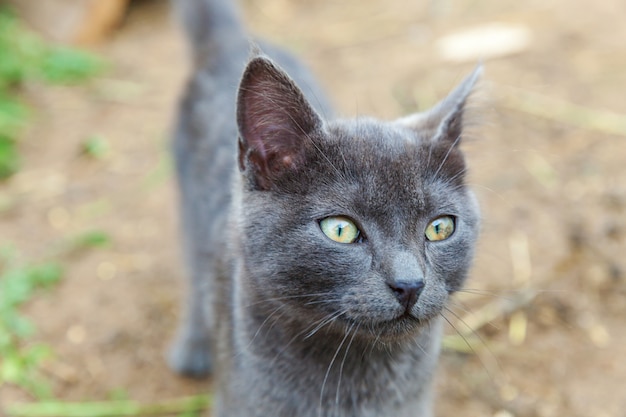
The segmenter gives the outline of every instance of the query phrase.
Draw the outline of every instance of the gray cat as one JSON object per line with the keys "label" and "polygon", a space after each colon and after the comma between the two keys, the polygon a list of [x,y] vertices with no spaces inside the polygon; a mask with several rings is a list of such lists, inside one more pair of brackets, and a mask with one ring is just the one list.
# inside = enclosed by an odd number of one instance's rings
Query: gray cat
{"label": "gray cat", "polygon": [[229,0],[181,0],[176,5],[191,42],[195,68],[182,100],[174,143],[186,252],[191,280],[185,318],[170,354],[170,365],[180,373],[198,377],[214,372],[216,389],[214,417],[432,416],[431,386],[439,352],[442,312],[450,295],[461,288],[468,271],[479,226],[478,206],[465,184],[465,162],[458,145],[463,135],[465,103],[480,73],[479,68],[439,104],[429,111],[389,122],[369,118],[330,120],[331,111],[312,78],[293,58],[273,46],[259,43],[265,54],[255,51],[251,59],[249,38]]}

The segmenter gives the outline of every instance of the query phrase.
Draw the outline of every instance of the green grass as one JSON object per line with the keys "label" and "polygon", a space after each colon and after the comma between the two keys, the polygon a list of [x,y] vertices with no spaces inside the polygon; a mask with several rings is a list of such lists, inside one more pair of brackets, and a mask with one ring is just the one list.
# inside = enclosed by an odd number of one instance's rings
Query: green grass
{"label": "green grass", "polygon": [[9,415],[13,417],[100,417],[123,416],[144,416],[177,415],[183,417],[195,417],[210,407],[211,399],[209,395],[197,395],[197,396],[177,398],[150,403],[141,403],[129,400],[96,402],[45,402],[28,404],[10,405],[6,410]]}
{"label": "green grass", "polygon": [[[6,9],[0,9],[0,180],[8,178],[20,169],[21,160],[18,148],[18,138],[28,122],[30,109],[20,98],[24,87],[28,82],[38,85],[78,83],[90,78],[103,69],[103,61],[93,55],[69,48],[48,44],[24,28],[16,17]],[[48,347],[30,342],[36,327],[20,313],[21,306],[43,289],[49,288],[61,279],[62,273],[61,262],[54,256],[53,260],[35,261],[23,259],[17,250],[4,245],[0,249],[0,385],[11,384],[19,387],[38,398],[51,398],[51,390],[40,370],[41,363],[52,355]],[[107,241],[104,233],[89,233],[64,244],[55,250],[57,255],[99,245]]]}
{"label": "green grass", "polygon": [[21,313],[22,306],[42,291],[50,289],[61,280],[63,273],[62,262],[69,256],[96,247],[108,244],[109,240],[106,234],[100,231],[91,231],[72,238],[58,244],[50,250],[51,255],[49,259],[35,261],[26,259],[11,245],[0,246],[0,388],[4,385],[12,385],[21,389],[38,399],[52,399],[52,392],[49,384],[41,371],[41,363],[52,356],[52,351],[48,346],[32,343],[32,338],[36,330],[35,325]]}
{"label": "green grass", "polygon": [[35,331],[35,326],[20,313],[20,306],[32,298],[37,290],[49,288],[61,279],[62,273],[62,267],[56,262],[25,262],[12,247],[5,247],[0,250],[0,386],[6,384],[12,384],[20,387],[38,398],[51,398],[51,391],[40,372],[40,366],[42,361],[50,357],[51,352],[46,346],[28,343],[28,341]]}
{"label": "green grass", "polygon": [[5,386],[11,385],[25,392],[34,398],[35,402],[6,404],[0,404],[0,414],[12,417],[44,417],[61,416],[66,417],[159,416],[198,417],[210,407],[211,399],[210,395],[203,395],[159,400],[151,403],[142,403],[129,399],[125,391],[118,390],[112,393],[110,401],[98,401],[68,402],[55,400],[51,384],[42,372],[42,362],[53,359],[52,349],[44,344],[37,344],[32,342],[37,327],[21,313],[24,305],[46,291],[52,289],[63,277],[63,265],[86,251],[108,245],[111,241],[105,232],[94,230],[69,238],[50,247],[46,258],[42,260],[25,259],[15,248],[8,244],[0,245],[0,390]]}
{"label": "green grass", "polygon": [[149,403],[142,403],[129,399],[126,391],[118,390],[112,393],[109,401],[96,401],[68,402],[55,400],[50,382],[42,372],[42,362],[53,359],[52,349],[44,344],[31,343],[36,331],[35,325],[23,315],[22,310],[25,304],[53,288],[63,277],[63,265],[86,251],[111,244],[108,235],[104,232],[96,230],[84,233],[57,243],[49,248],[48,256],[42,260],[25,259],[15,248],[8,244],[0,245],[0,390],[5,386],[11,385],[20,389],[33,397],[34,402],[5,404],[0,405],[0,414],[12,417],[43,417],[60,416],[67,417],[156,416],[199,417],[211,406],[211,396],[205,394],[187,397],[164,399]]}
{"label": "green grass", "polygon": [[85,155],[95,159],[101,159],[105,157],[110,151],[110,145],[108,141],[103,137],[99,135],[91,135],[84,140],[82,144],[82,153]]}
{"label": "green grass", "polygon": [[[37,328],[22,312],[27,303],[51,290],[63,278],[64,266],[82,252],[109,244],[108,235],[101,231],[92,231],[54,244],[43,259],[27,259],[11,245],[0,243],[0,388],[11,386],[24,392],[33,398],[34,402],[0,405],[0,414],[14,417],[77,416],[81,417],[171,415],[182,417],[197,417],[210,406],[211,399],[208,395],[160,400],[153,403],[140,403],[128,399],[125,392],[117,392],[109,401],[93,402],[67,402],[55,400],[52,385],[42,370],[45,360],[54,360],[53,350],[47,345],[34,343]],[[0,7],[0,181],[18,172],[21,164],[18,146],[19,137],[29,122],[32,111],[23,98],[24,87],[28,85],[44,88],[49,85],[82,83],[101,72],[105,66],[101,59],[83,51],[49,44],[24,28],[13,14]],[[111,147],[105,137],[94,135],[85,139],[82,150],[85,155],[96,159],[105,158]],[[169,172],[169,166],[165,163],[150,177],[147,185],[152,185]],[[0,201],[0,211],[4,202]]]}
{"label": "green grass", "polygon": [[31,32],[25,29],[10,11],[0,8],[0,180],[8,178],[20,169],[20,157],[17,147],[19,135],[28,121],[28,106],[20,100],[21,92],[25,84],[34,83],[38,85],[61,84],[73,84],[83,82],[102,71],[104,67],[103,61],[96,56],[76,49],[48,44]]}

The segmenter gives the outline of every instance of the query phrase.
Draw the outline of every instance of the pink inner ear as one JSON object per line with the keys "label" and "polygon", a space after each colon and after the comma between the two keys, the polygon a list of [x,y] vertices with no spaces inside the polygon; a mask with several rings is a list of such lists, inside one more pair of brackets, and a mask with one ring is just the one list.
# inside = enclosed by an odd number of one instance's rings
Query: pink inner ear
{"label": "pink inner ear", "polygon": [[287,75],[266,58],[259,57],[254,59],[248,64],[241,83],[239,93],[237,115],[241,138],[240,149],[240,166],[245,167],[246,157],[253,166],[259,184],[271,184],[274,177],[284,170],[296,168],[303,160],[307,137],[321,122],[317,115],[308,103],[299,89]]}
{"label": "pink inner ear", "polygon": [[258,171],[269,179],[273,175],[277,174],[286,169],[295,169],[303,157],[303,148],[301,142],[305,138],[306,134],[287,130],[283,126],[273,125],[262,123],[259,127],[249,135],[250,151],[250,159],[257,167]]}
{"label": "pink inner ear", "polygon": [[295,166],[295,162],[292,156],[288,155],[286,155],[282,157],[281,162],[284,167],[290,169],[297,167]]}

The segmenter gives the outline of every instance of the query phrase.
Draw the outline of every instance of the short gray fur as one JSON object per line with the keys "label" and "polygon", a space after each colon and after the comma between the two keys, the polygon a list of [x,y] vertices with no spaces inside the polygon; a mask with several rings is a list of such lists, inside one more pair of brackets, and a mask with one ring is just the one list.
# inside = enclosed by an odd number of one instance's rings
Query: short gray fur
{"label": "short gray fur", "polygon": [[[266,43],[250,56],[249,36],[243,28],[232,3],[226,0],[177,0],[175,4],[192,45],[194,69],[181,102],[174,142],[184,241],[190,278],[189,296],[180,330],[168,361],[174,370],[192,377],[215,373],[215,417],[283,416],[287,417],[432,416],[432,380],[439,352],[442,314],[450,295],[461,288],[469,270],[479,226],[478,206],[465,184],[465,162],[458,145],[463,133],[465,104],[480,73],[478,69],[437,106],[427,112],[388,122],[373,119],[329,120],[332,111],[311,76],[288,54]],[[332,241],[320,231],[319,221],[330,216],[345,216],[357,223],[363,238],[351,245]],[[429,222],[442,215],[454,216],[456,229],[448,239],[431,243],[423,234]],[[406,310],[391,288],[424,283],[416,303]]]}

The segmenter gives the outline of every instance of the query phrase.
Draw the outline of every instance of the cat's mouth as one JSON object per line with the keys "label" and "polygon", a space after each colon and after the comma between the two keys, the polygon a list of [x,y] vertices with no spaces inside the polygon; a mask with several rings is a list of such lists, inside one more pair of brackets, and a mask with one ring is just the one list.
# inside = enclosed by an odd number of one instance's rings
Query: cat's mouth
{"label": "cat's mouth", "polygon": [[417,317],[407,310],[401,314],[397,317],[389,321],[393,325],[397,325],[416,326],[420,327],[425,325],[425,320]]}
{"label": "cat's mouth", "polygon": [[337,323],[341,326],[340,331],[344,332],[350,329],[359,329],[358,333],[367,338],[382,338],[390,341],[413,337],[431,324],[432,320],[436,319],[441,310],[430,303],[417,303],[409,305],[402,305],[394,300],[382,300],[376,299],[372,300],[365,297],[359,297],[352,295],[343,299],[343,306],[347,307],[337,318]]}
{"label": "cat's mouth", "polygon": [[362,327],[368,334],[368,335],[380,340],[395,341],[412,337],[422,329],[428,326],[430,319],[426,318],[419,318],[415,316],[408,311],[406,311],[396,317],[386,320],[371,322],[364,325]]}

